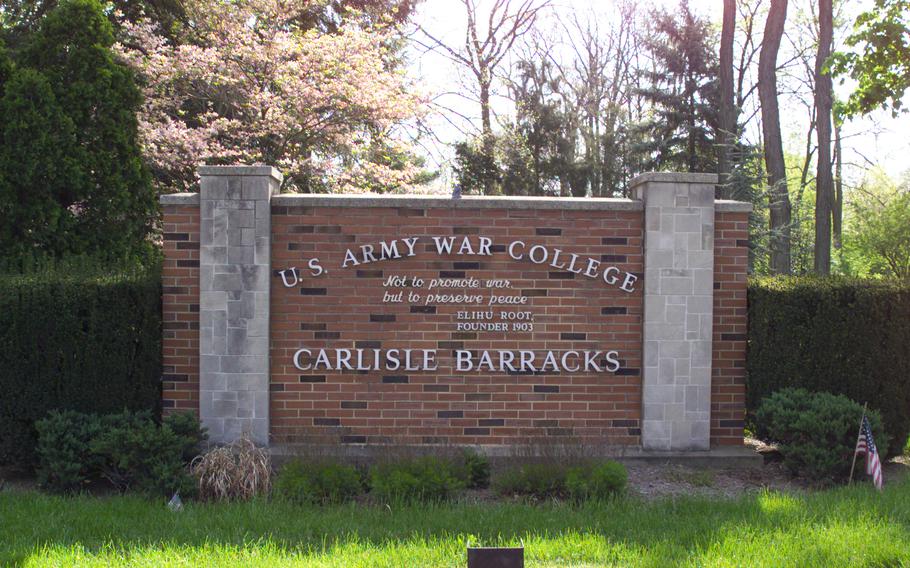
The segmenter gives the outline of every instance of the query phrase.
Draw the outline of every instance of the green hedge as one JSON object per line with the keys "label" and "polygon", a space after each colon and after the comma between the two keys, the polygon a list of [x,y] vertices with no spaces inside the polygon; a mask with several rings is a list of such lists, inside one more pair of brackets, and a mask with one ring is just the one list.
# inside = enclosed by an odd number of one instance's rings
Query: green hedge
{"label": "green hedge", "polygon": [[751,416],[765,397],[787,386],[844,395],[881,413],[884,427],[892,441],[890,455],[898,454],[910,431],[910,283],[836,278],[779,277],[753,279],[749,286],[749,348],[747,362],[747,406]]}
{"label": "green hedge", "polygon": [[71,410],[100,414],[129,410],[151,410],[158,415],[160,395],[160,274],[157,268],[110,269],[93,266],[91,262],[72,261],[18,273],[0,272],[0,433],[0,463],[27,466],[34,466],[36,438],[35,422],[46,417],[51,410]]}

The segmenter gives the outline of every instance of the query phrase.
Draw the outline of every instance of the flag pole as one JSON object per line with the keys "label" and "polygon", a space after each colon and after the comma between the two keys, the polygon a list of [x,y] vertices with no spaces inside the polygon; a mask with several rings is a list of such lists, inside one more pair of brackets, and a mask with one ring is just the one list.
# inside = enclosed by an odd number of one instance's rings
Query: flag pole
{"label": "flag pole", "polygon": [[862,434],[862,429],[865,416],[868,402],[864,403],[863,412],[857,436],[857,440],[854,449],[854,453],[851,468],[850,476],[848,484],[852,484],[857,455],[856,448],[858,446],[860,438]]}

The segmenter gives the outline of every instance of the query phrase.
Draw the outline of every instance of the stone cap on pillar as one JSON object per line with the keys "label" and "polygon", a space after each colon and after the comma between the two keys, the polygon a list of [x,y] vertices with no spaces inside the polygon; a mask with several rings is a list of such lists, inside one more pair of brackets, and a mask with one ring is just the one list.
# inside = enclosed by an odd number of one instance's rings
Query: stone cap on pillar
{"label": "stone cap on pillar", "polygon": [[254,166],[246,165],[236,165],[232,166],[200,166],[196,169],[200,177],[205,176],[268,176],[275,180],[280,184],[283,180],[283,176],[278,169],[271,166],[264,166],[258,165]]}
{"label": "stone cap on pillar", "polygon": [[716,185],[719,179],[717,174],[705,173],[669,172],[648,172],[637,176],[630,181],[629,186],[630,189],[646,183],[674,183],[705,184]]}

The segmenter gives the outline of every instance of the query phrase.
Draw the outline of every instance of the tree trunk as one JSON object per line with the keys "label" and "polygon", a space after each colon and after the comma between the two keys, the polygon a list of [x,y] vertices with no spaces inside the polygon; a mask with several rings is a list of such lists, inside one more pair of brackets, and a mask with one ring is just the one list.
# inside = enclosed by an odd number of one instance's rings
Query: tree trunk
{"label": "tree trunk", "polygon": [[[495,142],[492,130],[491,120],[490,97],[490,92],[491,84],[488,78],[488,74],[482,71],[479,82],[479,91],[481,110],[482,132],[482,152],[488,163],[494,163]],[[484,181],[484,194],[489,195],[495,193],[495,185],[492,179],[488,175]]]}
{"label": "tree trunk", "polygon": [[833,34],[832,19],[832,0],[819,0],[819,40],[815,68],[815,95],[817,110],[818,155],[817,162],[815,224],[815,258],[814,267],[816,274],[830,274],[831,252],[831,222],[834,198],[831,150],[832,81],[830,75],[825,69],[826,62],[830,55]]}
{"label": "tree trunk", "polygon": [[771,234],[770,243],[770,268],[773,273],[782,274],[790,274],[790,235],[791,209],[787,185],[785,165],[782,144],[776,82],[776,69],[777,57],[786,18],[787,0],[771,0],[770,9],[766,23],[759,61],[758,89],[761,108],[765,160],[769,185],[770,223]]}
{"label": "tree trunk", "polygon": [[835,197],[833,215],[833,239],[835,248],[840,249],[842,245],[843,204],[842,168],[843,166],[841,136],[841,127],[837,119],[834,124],[835,146]]}
{"label": "tree trunk", "polygon": [[725,198],[730,196],[729,178],[732,171],[732,146],[737,132],[734,103],[733,48],[734,41],[736,0],[724,0],[723,17],[719,57],[719,82],[720,98],[718,144],[718,167],[720,195]]}

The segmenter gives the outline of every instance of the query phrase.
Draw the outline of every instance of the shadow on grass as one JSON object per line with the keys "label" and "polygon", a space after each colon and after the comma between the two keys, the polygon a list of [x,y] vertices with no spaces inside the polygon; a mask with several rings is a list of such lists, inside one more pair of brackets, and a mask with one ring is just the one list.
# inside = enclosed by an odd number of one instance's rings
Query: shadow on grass
{"label": "shadow on grass", "polygon": [[52,497],[33,492],[0,492],[0,564],[18,566],[43,558],[50,565],[96,556],[99,564],[146,558],[148,564],[172,554],[193,562],[250,564],[260,557],[273,558],[272,564],[306,561],[326,565],[397,565],[404,560],[420,558],[424,565],[465,566],[464,545],[525,545],[530,565],[731,565],[910,566],[910,483],[906,480],[879,493],[866,487],[845,488],[805,495],[762,493],[734,500],[680,499],[649,503],[624,499],[575,507],[567,505],[482,504],[406,505],[386,507],[297,507],[280,503],[188,504],[184,512],[172,513],[163,504],[134,497]]}

